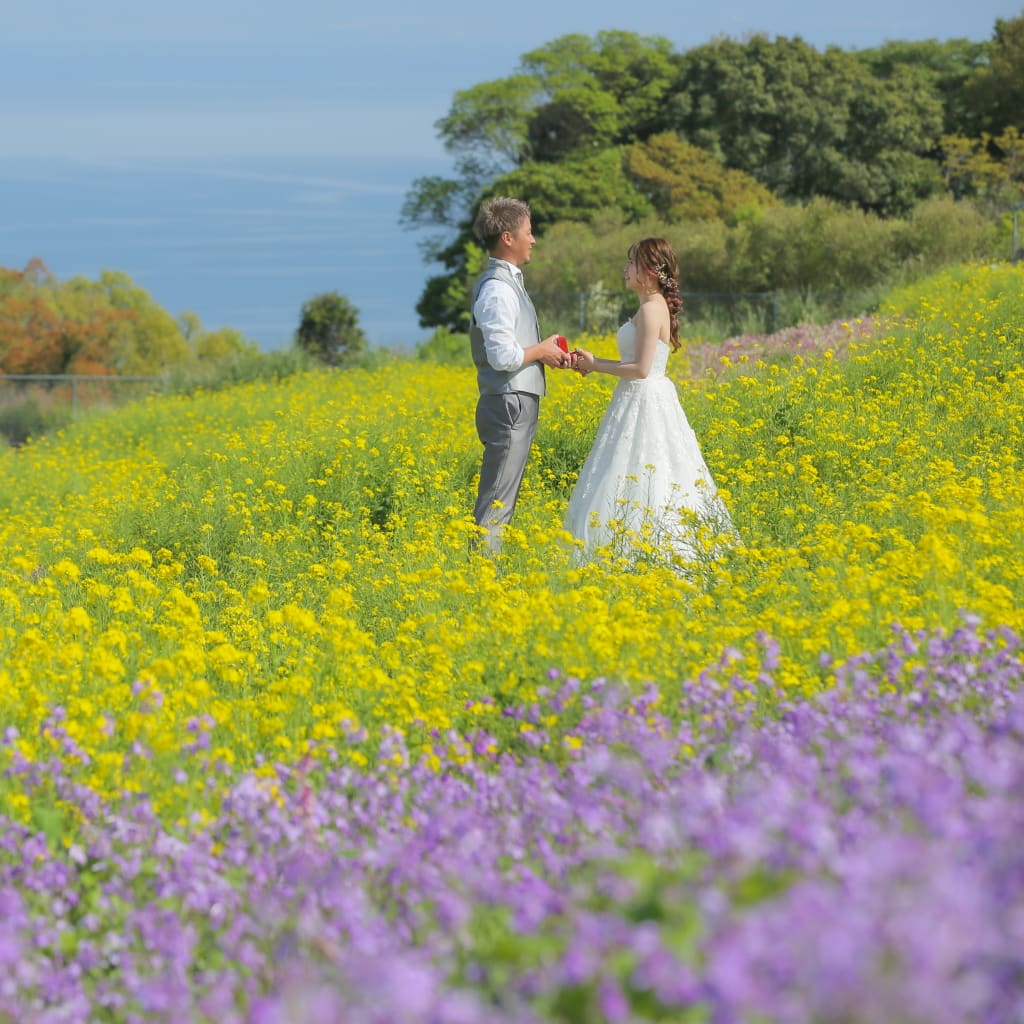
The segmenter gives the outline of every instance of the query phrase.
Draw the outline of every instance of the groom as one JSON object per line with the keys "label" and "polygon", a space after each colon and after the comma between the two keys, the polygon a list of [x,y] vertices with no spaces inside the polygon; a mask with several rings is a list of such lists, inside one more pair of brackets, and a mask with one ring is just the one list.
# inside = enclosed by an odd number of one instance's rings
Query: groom
{"label": "groom", "polygon": [[474,232],[490,253],[488,264],[474,286],[471,306],[470,339],[480,395],[476,411],[476,428],[484,449],[474,519],[483,530],[491,552],[500,551],[502,527],[512,518],[538,421],[540,399],[545,393],[544,367],[570,367],[571,359],[558,345],[558,334],[541,340],[537,315],[524,286],[521,267],[529,262],[534,244],[529,206],[519,199],[500,197],[482,203],[474,224]]}

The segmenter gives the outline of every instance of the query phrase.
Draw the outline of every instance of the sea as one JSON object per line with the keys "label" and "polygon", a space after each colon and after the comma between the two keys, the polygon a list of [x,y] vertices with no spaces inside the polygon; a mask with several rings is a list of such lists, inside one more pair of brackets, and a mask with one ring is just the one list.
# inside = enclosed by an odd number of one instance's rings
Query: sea
{"label": "sea", "polygon": [[232,327],[267,351],[291,346],[305,301],[330,290],[339,292],[355,306],[361,326],[372,346],[409,350],[432,332],[420,326],[415,307],[428,277],[442,269],[425,261],[422,248],[429,234],[400,225],[401,206],[417,177],[452,175],[446,161],[437,158],[322,158],[116,163],[0,159],[0,266],[19,270],[36,257],[61,281],[79,275],[95,280],[104,269],[123,272],[173,316],[191,311],[206,329]]}

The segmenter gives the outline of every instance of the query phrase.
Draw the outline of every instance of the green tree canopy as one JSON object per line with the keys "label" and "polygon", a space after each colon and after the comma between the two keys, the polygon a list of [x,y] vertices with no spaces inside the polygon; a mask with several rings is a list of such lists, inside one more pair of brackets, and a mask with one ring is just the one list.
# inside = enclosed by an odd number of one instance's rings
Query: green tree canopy
{"label": "green tree canopy", "polygon": [[[448,113],[435,124],[441,141],[455,160],[456,180],[431,175],[414,181],[402,209],[401,220],[406,226],[466,230],[482,191],[497,178],[527,164],[582,159],[598,151],[647,136],[662,120],[664,103],[673,88],[676,72],[671,44],[667,39],[609,30],[590,37],[575,34],[564,36],[525,54],[516,73],[457,92]],[[442,247],[434,242],[428,255],[436,258]]]}
{"label": "green tree canopy", "polygon": [[[804,206],[817,198],[879,216],[903,216],[925,198],[944,192],[944,143],[949,127],[979,124],[981,108],[998,120],[1024,109],[1024,101],[1014,105],[1021,82],[1021,20],[997,23],[996,39],[988,43],[950,42],[892,43],[857,53],[832,47],[820,52],[799,38],[720,38],[677,54],[665,38],[624,32],[566,35],[524,55],[513,75],[460,91],[437,130],[456,163],[455,176],[416,180],[401,211],[405,226],[440,229],[422,249],[445,269],[429,279],[417,308],[422,326],[464,328],[469,261],[475,254],[471,225],[481,199],[498,194],[518,195],[532,205],[534,229],[545,247],[548,234],[561,223],[588,224],[615,212],[626,226],[656,217],[663,226],[719,218],[748,232],[729,236],[729,245],[742,247],[757,213],[783,204]],[[1001,124],[985,141],[994,160],[1016,161],[1017,148],[996,146],[1008,126]],[[976,180],[960,194],[977,194]],[[716,240],[709,251],[716,255],[723,249]]]}
{"label": "green tree canopy", "polygon": [[904,211],[918,198],[938,189],[941,183],[934,164],[927,156],[936,146],[942,127],[941,104],[921,78],[899,70],[888,82],[877,79],[855,56],[832,47],[822,54],[801,40],[756,36],[744,43],[723,39],[689,50],[681,59],[681,76],[672,104],[671,126],[693,143],[710,151],[727,166],[748,172],[782,198],[794,200],[820,195],[886,214]]}
{"label": "green tree canopy", "polygon": [[536,77],[543,91],[542,100],[536,105],[528,131],[532,161],[559,160],[646,137],[660,124],[663,103],[673,88],[676,72],[671,42],[659,36],[644,36],[624,31],[603,31],[591,38],[580,34],[566,35],[524,55],[522,66]]}
{"label": "green tree canopy", "polygon": [[532,162],[500,177],[489,186],[482,198],[499,195],[513,195],[527,197],[531,210],[531,220],[535,233],[541,234],[553,223],[564,220],[586,221],[603,209],[616,206],[629,218],[634,219],[654,212],[650,201],[639,192],[624,170],[622,151],[618,148],[607,148],[585,157],[558,163]]}
{"label": "green tree canopy", "polygon": [[641,195],[646,197],[657,214],[669,223],[715,218],[733,222],[738,212],[753,207],[774,206],[778,201],[773,193],[746,172],[726,168],[708,152],[688,143],[675,133],[662,132],[626,147],[624,158],[624,173]]}
{"label": "green tree canopy", "polygon": [[959,38],[946,41],[931,39],[920,41],[888,41],[881,46],[855,51],[854,56],[867,67],[875,78],[890,82],[900,73],[913,75],[938,99],[943,111],[943,130],[946,134],[975,135],[980,129],[968,98],[968,86],[979,69],[987,65],[991,48],[990,41],[979,42]]}
{"label": "green tree canopy", "polygon": [[163,373],[188,361],[192,354],[174,318],[123,271],[102,271],[98,281],[77,277],[70,279],[63,288],[55,291],[55,300],[62,313],[69,317],[74,307],[98,302],[128,315],[121,320],[111,338],[113,368],[117,373],[146,375]]}
{"label": "green tree canopy", "polygon": [[295,336],[296,346],[326,365],[333,366],[343,365],[350,357],[366,348],[366,338],[358,323],[358,312],[348,299],[335,290],[315,296],[304,303],[301,310],[300,323]]}
{"label": "green tree canopy", "polygon": [[518,164],[529,157],[527,138],[529,123],[542,87],[536,76],[520,73],[503,79],[482,83],[456,93],[448,113],[434,125],[447,151],[456,157],[470,156],[484,168],[496,172]]}
{"label": "green tree canopy", "polygon": [[1024,132],[1024,13],[1014,19],[1000,19],[996,20],[988,67],[981,67],[968,84],[969,103],[976,115],[978,132],[985,131],[997,136],[1010,126]]}
{"label": "green tree canopy", "polygon": [[489,254],[474,241],[466,239],[457,258],[453,255],[451,261],[454,271],[445,275],[436,275],[429,278],[416,308],[423,326],[446,325],[457,331],[468,332],[470,315],[469,306],[470,287],[486,265]]}

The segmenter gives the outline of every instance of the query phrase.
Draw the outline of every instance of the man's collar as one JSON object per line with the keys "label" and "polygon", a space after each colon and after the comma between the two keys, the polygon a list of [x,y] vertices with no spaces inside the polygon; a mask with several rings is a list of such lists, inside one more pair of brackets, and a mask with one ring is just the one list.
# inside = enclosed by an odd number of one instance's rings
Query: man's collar
{"label": "man's collar", "polygon": [[514,273],[522,275],[522,271],[520,267],[507,261],[490,255],[489,260],[490,265],[499,265],[508,268]]}

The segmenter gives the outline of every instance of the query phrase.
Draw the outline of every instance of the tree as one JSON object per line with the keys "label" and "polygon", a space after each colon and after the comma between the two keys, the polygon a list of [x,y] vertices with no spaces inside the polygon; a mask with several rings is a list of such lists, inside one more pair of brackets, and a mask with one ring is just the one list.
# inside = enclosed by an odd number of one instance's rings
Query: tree
{"label": "tree", "polygon": [[569,160],[610,147],[616,143],[620,128],[621,110],[615,98],[606,93],[581,85],[576,88],[561,90],[557,99],[553,99],[539,107],[530,121],[528,130],[529,150],[536,162],[555,162]]}
{"label": "tree", "polygon": [[941,181],[930,154],[935,150],[942,128],[942,111],[939,101],[920,77],[899,71],[888,82],[877,79],[855,56],[833,47],[821,54],[802,40],[756,36],[743,44],[726,38],[692,49],[682,56],[678,90],[670,102],[670,125],[690,142],[710,151],[727,166],[748,172],[783,199],[800,200],[820,195],[884,214],[905,212],[917,199],[941,188]]}
{"label": "tree", "polygon": [[211,331],[201,330],[192,338],[191,345],[194,359],[200,363],[218,363],[243,355],[256,355],[259,351],[258,345],[244,336],[239,330],[227,326]]}
{"label": "tree", "polygon": [[527,136],[529,121],[542,85],[535,75],[521,73],[456,92],[449,112],[434,125],[447,151],[457,158],[466,155],[471,156],[490,172],[498,172],[519,163],[528,157]]}
{"label": "tree", "polygon": [[516,75],[506,79],[485,83],[457,92],[447,115],[436,122],[435,126],[446,150],[454,157],[457,179],[424,175],[414,180],[401,208],[400,223],[407,228],[443,229],[427,239],[423,253],[428,260],[444,260],[444,252],[452,249],[450,235],[454,232],[466,233],[473,206],[483,188],[496,176],[518,165],[528,154],[527,134],[530,115],[540,86],[534,76]]}
{"label": "tree", "polygon": [[[672,92],[677,75],[671,43],[666,38],[616,30],[599,32],[592,38],[578,34],[563,36],[524,55],[522,67],[537,78],[543,91],[543,101],[536,106],[530,126],[531,147],[530,160],[541,161],[627,143],[657,131],[662,121],[664,100]],[[559,131],[559,113],[565,119],[566,131]]]}
{"label": "tree", "polygon": [[485,191],[495,195],[494,181],[532,164],[585,160],[604,150],[645,137],[661,123],[663,102],[676,76],[671,44],[665,39],[618,31],[599,32],[593,39],[583,35],[567,35],[525,54],[515,74],[457,92],[448,114],[436,123],[440,140],[455,160],[457,179],[434,176],[416,178],[403,204],[400,220],[405,227],[442,229],[423,246],[427,260],[443,262],[448,269],[461,269],[460,254],[471,233],[472,218]]}
{"label": "tree", "polygon": [[563,220],[587,221],[595,214],[610,207],[619,208],[627,218],[634,219],[654,212],[651,203],[636,187],[624,171],[622,150],[617,147],[602,150],[582,158],[557,163],[531,162],[496,179],[486,190],[483,198],[498,195],[527,196],[531,211],[531,220],[535,233],[542,234],[550,225]]}
{"label": "tree", "polygon": [[970,196],[978,198],[994,209],[1007,209],[1020,200],[1024,192],[1024,137],[1016,127],[1009,126],[995,139],[983,132],[977,139],[951,135],[942,137],[943,157],[943,171],[948,190],[956,197]]}
{"label": "tree", "polygon": [[775,205],[778,201],[774,194],[750,175],[742,171],[726,168],[708,152],[688,143],[675,133],[663,132],[626,147],[624,162],[625,174],[642,195],[646,196],[657,213],[668,222],[717,218],[733,222],[737,214],[745,209]]}
{"label": "tree", "polygon": [[61,284],[46,268],[42,261],[34,258],[22,272],[3,270],[0,285],[0,368],[9,373],[65,374],[70,373],[107,375],[119,372],[117,360],[118,338],[135,329],[136,311],[116,306],[102,289],[80,277]]}
{"label": "tree", "polygon": [[[561,37],[524,55],[514,75],[461,91],[438,127],[444,145],[456,158],[457,178],[418,178],[403,205],[402,222],[408,227],[436,227],[443,231],[424,246],[425,256],[445,269],[429,278],[417,307],[422,327],[464,328],[467,258],[473,245],[472,222],[482,198],[504,193],[528,200],[538,238],[563,221],[585,223],[617,210],[628,224],[657,214],[664,224],[718,216],[735,225],[778,200],[803,204],[818,196],[884,216],[905,214],[923,198],[943,191],[940,169],[944,98],[962,95],[966,77],[974,74],[988,51],[979,44],[891,44],[862,56],[831,47],[821,53],[798,38],[719,39],[677,55],[665,38],[617,31]],[[1012,33],[1005,30],[1004,52],[1011,51]]]}
{"label": "tree", "polygon": [[458,332],[468,332],[470,315],[470,286],[486,265],[488,256],[484,249],[473,241],[467,239],[463,245],[458,259],[452,259],[453,270],[450,274],[430,276],[416,307],[421,326],[444,326]]}
{"label": "tree", "polygon": [[341,366],[355,354],[365,349],[367,344],[365,336],[358,324],[358,311],[347,299],[336,291],[330,291],[314,297],[303,304],[300,323],[295,336],[296,345],[319,361],[331,366]]}
{"label": "tree", "polygon": [[48,271],[42,261],[35,259],[21,272],[0,268],[0,372],[17,373],[104,375],[156,375],[202,363],[223,362],[238,355],[258,353],[258,346],[230,327],[206,332],[195,314],[187,312],[175,319],[122,271],[103,271],[97,281],[79,275],[62,282]]}
{"label": "tree", "polygon": [[530,161],[557,160],[577,152],[602,148],[646,136],[660,123],[662,101],[673,85],[676,73],[669,40],[622,31],[604,31],[591,38],[577,33],[563,36],[524,55],[515,74],[456,92],[450,111],[435,124],[446,150],[460,161],[467,158],[491,177]]}
{"label": "tree", "polygon": [[175,319],[153,299],[147,290],[138,285],[124,272],[103,270],[97,282],[77,275],[54,292],[54,304],[68,322],[82,322],[89,309],[115,311],[120,315],[112,325],[107,342],[109,352],[103,357],[109,367],[108,372],[144,375],[164,373],[187,362],[190,357],[189,347]]}
{"label": "tree", "polygon": [[32,259],[22,272],[0,267],[0,371],[14,374],[63,372],[60,317],[46,300],[46,292],[53,279],[40,259]]}
{"label": "tree", "polygon": [[987,67],[980,67],[967,86],[970,106],[978,120],[978,130],[998,134],[1008,127],[1024,130],[1024,14],[1014,19],[997,19]]}
{"label": "tree", "polygon": [[889,41],[878,47],[855,51],[853,56],[867,67],[875,78],[884,81],[892,81],[898,73],[912,73],[939,101],[943,111],[943,130],[945,134],[974,136],[979,130],[976,114],[971,110],[968,94],[970,84],[978,70],[988,64],[991,43],[987,41],[977,42],[961,38],[944,41],[932,39],[921,41]]}

